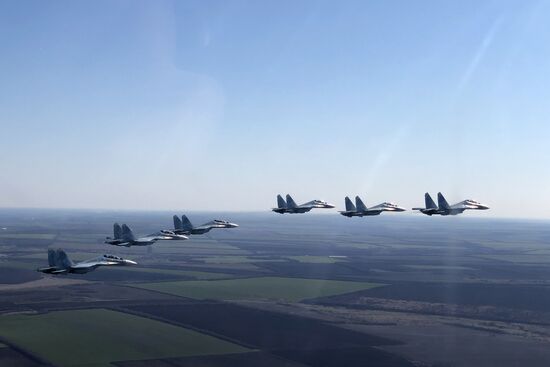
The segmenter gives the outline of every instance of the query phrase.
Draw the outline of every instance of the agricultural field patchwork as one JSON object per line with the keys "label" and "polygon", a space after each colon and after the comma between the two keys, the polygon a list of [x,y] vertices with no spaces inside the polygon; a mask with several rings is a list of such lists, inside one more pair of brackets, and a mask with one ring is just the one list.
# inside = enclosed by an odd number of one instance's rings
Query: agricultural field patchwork
{"label": "agricultural field patchwork", "polygon": [[158,291],[185,297],[199,299],[276,299],[288,301],[299,301],[305,299],[347,293],[381,286],[381,284],[365,282],[354,282],[314,279],[271,277],[259,277],[255,278],[203,281],[189,281],[167,282],[140,284],[136,286],[146,289]]}
{"label": "agricultural field patchwork", "polygon": [[112,361],[190,356],[248,352],[246,348],[201,333],[145,318],[103,309],[81,310],[62,311],[36,315],[9,315],[0,317],[0,336],[59,366],[72,366],[81,365],[99,367],[108,367]]}

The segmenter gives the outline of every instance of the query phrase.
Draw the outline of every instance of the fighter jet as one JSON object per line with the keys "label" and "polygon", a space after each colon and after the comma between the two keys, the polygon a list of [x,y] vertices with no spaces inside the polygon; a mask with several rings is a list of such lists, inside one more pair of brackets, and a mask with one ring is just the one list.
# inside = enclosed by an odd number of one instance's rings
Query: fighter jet
{"label": "fighter jet", "polygon": [[462,213],[466,210],[485,210],[489,209],[489,207],[476,201],[471,199],[467,199],[458,203],[451,205],[450,206],[440,191],[438,197],[439,214],[444,216],[451,215],[457,215]]}
{"label": "fighter jet", "polygon": [[144,237],[136,238],[131,229],[125,224],[121,226],[117,223],[113,224],[114,238],[106,237],[105,243],[112,245],[129,247],[132,246],[144,246],[151,245],[157,241],[162,240],[187,239],[187,237],[179,235],[171,231],[162,231],[148,235]]}
{"label": "fighter jet", "polygon": [[305,213],[315,208],[334,208],[335,206],[324,201],[316,199],[300,205],[297,205],[290,195],[286,194],[286,202],[281,195],[277,195],[278,208],[272,208],[272,212],[273,211],[280,214],[288,213],[292,214],[299,213]]}
{"label": "fighter jet", "polygon": [[186,215],[182,215],[181,219],[176,215],[173,216],[174,228],[174,233],[181,235],[195,235],[204,234],[208,232],[214,228],[235,228],[239,225],[223,220],[215,219],[196,227],[192,225],[192,224]]}
{"label": "fighter jet", "polygon": [[413,208],[413,210],[418,210],[422,213],[430,216],[435,215],[440,215],[444,216],[451,215],[457,215],[462,213],[466,210],[485,210],[489,209],[489,207],[474,200],[470,199],[465,200],[450,206],[440,191],[438,194],[438,204],[437,206],[428,193],[425,193],[425,202],[426,208]]}
{"label": "fighter jet", "polygon": [[368,208],[363,202],[359,196],[355,196],[355,206],[349,197],[345,197],[346,210],[339,213],[347,217],[351,217],[358,216],[356,217],[371,216],[378,215],[385,211],[392,212],[401,212],[407,210],[393,203],[385,202],[375,206]]}
{"label": "fighter jet", "polygon": [[100,266],[117,266],[136,265],[137,263],[131,260],[124,259],[120,257],[106,254],[96,258],[76,263],[70,260],[64,250],[60,249],[54,250],[49,248],[48,253],[48,257],[49,267],[39,268],[36,271],[49,274],[65,274],[72,273],[83,274],[94,270]]}
{"label": "fighter jet", "polygon": [[438,207],[433,200],[429,194],[430,193],[425,193],[425,208],[413,208],[413,210],[417,210],[426,215],[431,216],[435,214],[441,214]]}

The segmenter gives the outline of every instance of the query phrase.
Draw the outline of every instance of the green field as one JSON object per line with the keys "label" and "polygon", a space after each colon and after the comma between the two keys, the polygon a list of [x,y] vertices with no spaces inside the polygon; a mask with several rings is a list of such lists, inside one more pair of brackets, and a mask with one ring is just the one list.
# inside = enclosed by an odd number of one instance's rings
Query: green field
{"label": "green field", "polygon": [[184,356],[248,352],[246,348],[200,333],[157,321],[109,310],[96,309],[94,310],[83,310],[61,311],[38,315],[13,315],[0,317],[0,336],[21,347],[59,366],[73,366],[82,365],[97,367],[106,367],[112,361],[151,359]]}
{"label": "green field", "polygon": [[383,285],[374,283],[294,278],[271,277],[205,281],[181,281],[138,284],[136,287],[197,299],[277,299],[289,301],[297,301],[310,298],[334,295],[372,288]]}

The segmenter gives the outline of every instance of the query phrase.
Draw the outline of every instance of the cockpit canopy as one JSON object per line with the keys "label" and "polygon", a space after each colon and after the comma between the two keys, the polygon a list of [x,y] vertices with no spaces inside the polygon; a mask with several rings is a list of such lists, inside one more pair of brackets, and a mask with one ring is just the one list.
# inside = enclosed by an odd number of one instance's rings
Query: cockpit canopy
{"label": "cockpit canopy", "polygon": [[114,260],[122,260],[122,258],[114,255],[104,254],[103,257],[107,259]]}

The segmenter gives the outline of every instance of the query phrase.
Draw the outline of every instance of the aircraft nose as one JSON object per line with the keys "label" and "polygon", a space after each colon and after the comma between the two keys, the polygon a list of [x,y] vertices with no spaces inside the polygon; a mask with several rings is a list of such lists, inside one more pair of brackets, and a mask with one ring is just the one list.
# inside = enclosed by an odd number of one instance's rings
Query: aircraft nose
{"label": "aircraft nose", "polygon": [[325,205],[326,208],[335,208],[335,205],[327,203]]}
{"label": "aircraft nose", "polygon": [[234,223],[229,223],[229,227],[231,228],[235,228],[240,226],[239,225]]}
{"label": "aircraft nose", "polygon": [[125,259],[124,262],[125,265],[137,265],[137,262],[131,260]]}
{"label": "aircraft nose", "polygon": [[484,210],[491,209],[486,205],[478,205],[478,208],[482,210]]}

